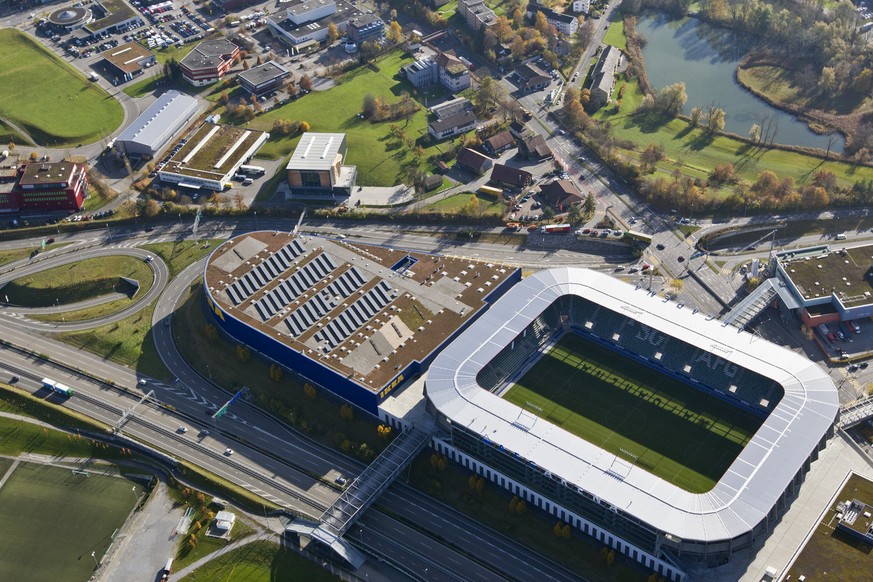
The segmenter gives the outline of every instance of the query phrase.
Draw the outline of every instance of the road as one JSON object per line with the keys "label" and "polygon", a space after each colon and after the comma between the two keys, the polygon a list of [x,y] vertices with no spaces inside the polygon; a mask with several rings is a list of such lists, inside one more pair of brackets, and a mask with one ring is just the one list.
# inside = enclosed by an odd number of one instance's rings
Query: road
{"label": "road", "polygon": [[[229,398],[228,394],[200,376],[181,359],[172,340],[172,326],[162,325],[192,280],[197,279],[203,266],[195,263],[167,286],[156,304],[154,336],[166,363],[181,380],[167,384],[148,379],[144,390],[154,390],[158,401],[172,406],[173,411],[151,403],[142,404],[121,428],[123,433],[204,468],[291,510],[316,517],[339,493],[329,484],[337,473],[353,476],[362,470],[362,465],[306,439],[244,402],[213,427],[204,413],[215,409]],[[388,532],[384,520],[363,521],[359,529],[371,533],[372,543],[384,549],[389,540],[401,540],[409,555],[401,564],[419,577],[425,572],[451,579],[465,579],[480,570],[476,579],[494,579],[494,572],[501,572],[500,578],[514,578],[516,572],[529,572],[531,577],[571,581],[575,576],[487,528],[477,526],[450,509],[401,485],[394,485],[385,504],[395,513],[400,507],[407,523],[392,523]],[[62,362],[67,362],[128,390],[121,392],[7,348],[0,350],[0,373],[22,377],[21,385],[39,393],[41,376],[52,377],[76,388],[78,392],[64,405],[111,425],[136,401],[139,376],[134,372],[42,336],[26,320],[3,318],[0,322],[5,340]],[[440,241],[430,236],[411,236],[419,246],[441,246]],[[467,555],[470,547],[490,548],[488,552],[474,557]],[[86,259],[92,251],[76,249],[75,256]],[[209,427],[209,437],[197,439],[200,429]],[[385,238],[385,233],[372,232],[361,235]],[[235,451],[229,457],[222,453],[228,446]],[[153,237],[169,236],[158,228]],[[439,575],[431,560],[442,564]],[[166,225],[171,237],[177,225]],[[189,429],[187,433],[178,432],[179,425]],[[422,529],[438,532],[422,533]]]}

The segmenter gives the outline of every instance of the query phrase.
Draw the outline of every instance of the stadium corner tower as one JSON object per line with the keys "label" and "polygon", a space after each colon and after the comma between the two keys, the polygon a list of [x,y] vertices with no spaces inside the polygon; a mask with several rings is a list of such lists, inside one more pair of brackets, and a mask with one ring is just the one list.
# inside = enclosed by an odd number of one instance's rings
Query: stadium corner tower
{"label": "stadium corner tower", "polygon": [[[603,274],[584,269],[562,268],[540,271],[517,284],[440,353],[429,368],[426,384],[427,406],[438,422],[433,446],[444,455],[667,578],[683,581],[686,561],[722,562],[770,531],[799,488],[810,465],[833,432],[838,410],[838,394],[829,376],[815,364],[796,353]],[[659,474],[659,465],[678,461],[667,458],[671,448],[696,448],[698,442],[732,452],[712,479],[687,480],[701,487],[693,491]],[[511,401],[505,397],[533,366],[534,379],[549,375],[544,360],[569,341],[586,347],[578,357],[561,350],[557,382],[573,379],[556,398],[563,403]],[[568,391],[590,390],[601,385],[616,394],[605,399],[586,397],[582,411],[567,410]],[[737,419],[754,428],[746,437],[724,424],[723,418]],[[580,438],[579,433],[602,435],[608,428],[609,442]],[[661,385],[686,391],[683,398],[672,397]],[[599,421],[568,422],[576,412]],[[689,441],[664,442],[682,433]],[[612,362],[598,367],[594,357]],[[578,375],[568,375],[569,365],[578,369]]]}

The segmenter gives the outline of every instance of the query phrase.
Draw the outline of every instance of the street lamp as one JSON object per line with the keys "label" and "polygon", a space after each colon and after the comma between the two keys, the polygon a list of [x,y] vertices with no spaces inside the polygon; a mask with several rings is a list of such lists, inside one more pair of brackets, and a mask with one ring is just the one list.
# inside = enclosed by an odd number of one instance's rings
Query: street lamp
{"label": "street lamp", "polygon": [[91,556],[94,560],[95,564],[95,569],[100,566],[96,558],[96,551],[92,551]]}

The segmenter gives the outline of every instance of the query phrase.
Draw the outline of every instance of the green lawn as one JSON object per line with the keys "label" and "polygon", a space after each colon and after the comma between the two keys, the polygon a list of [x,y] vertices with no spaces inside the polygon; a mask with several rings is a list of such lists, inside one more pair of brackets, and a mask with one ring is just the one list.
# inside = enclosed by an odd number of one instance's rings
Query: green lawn
{"label": "green lawn", "polygon": [[140,494],[142,489],[125,478],[105,476],[95,472],[89,477],[72,474],[70,469],[21,462],[0,490],[0,521],[6,525],[0,532],[0,578],[7,580],[26,580],[30,582],[78,582],[89,579],[95,567],[91,552],[100,560],[110,544],[113,531],[122,525],[139,497],[130,490],[134,486]]}
{"label": "green lawn", "polygon": [[11,142],[19,145],[27,143],[18,132],[5,123],[0,120],[0,143],[5,145]]}
{"label": "green lawn", "polygon": [[608,29],[603,38],[603,43],[605,44],[614,46],[622,50],[626,50],[626,38],[624,32],[624,23],[622,18],[611,22]]}
{"label": "green lawn", "polygon": [[128,292],[131,286],[120,281],[120,276],[137,280],[140,285],[139,293],[146,293],[154,282],[154,274],[148,264],[139,258],[120,255],[88,259],[49,269],[11,281],[3,290],[9,298],[8,302],[14,305],[29,307],[41,307],[70,304],[115,292]]}
{"label": "green lawn", "polygon": [[[5,250],[0,251],[0,266],[30,257],[34,250],[41,248],[37,245],[28,247]],[[71,243],[53,243],[45,246],[45,251],[60,248]]]}
{"label": "green lawn", "polygon": [[0,44],[3,48],[3,58],[0,62],[0,85],[5,89],[0,95],[0,114],[22,128],[41,145],[56,147],[74,146],[95,141],[113,132],[123,120],[123,110],[120,104],[96,84],[87,80],[82,73],[74,69],[33,39],[13,28],[0,29]]}
{"label": "green lawn", "polygon": [[[404,121],[374,123],[358,118],[366,94],[384,97],[391,102],[399,101],[402,90],[415,96],[415,89],[406,82],[399,79],[398,73],[401,66],[413,61],[398,51],[384,57],[377,62],[375,68],[361,67],[344,76],[339,85],[324,92],[316,91],[255,118],[248,125],[255,128],[270,131],[276,118],[307,121],[313,132],[342,132],[347,134],[348,156],[345,163],[358,166],[358,184],[366,186],[392,186],[407,180],[403,168],[405,164],[415,164],[410,150],[389,135],[392,123],[403,128],[408,138],[417,140],[426,150],[419,164],[419,169],[433,171],[433,166],[427,161],[430,156],[442,152],[450,141],[430,146],[424,107],[411,117],[408,124]],[[279,159],[292,153],[300,136],[291,137],[274,135],[259,152],[259,156],[272,159]]]}
{"label": "green lawn", "polygon": [[170,279],[174,278],[189,265],[203,258],[226,239],[210,239],[199,241],[187,240],[163,243],[145,244],[142,248],[153,252],[157,255],[167,264],[170,274]]}
{"label": "green lawn", "polygon": [[453,195],[424,207],[423,212],[432,213],[452,214],[457,213],[467,214],[471,216],[501,216],[507,211],[507,206],[494,198],[480,194],[467,192]]}
{"label": "green lawn", "polygon": [[339,579],[310,561],[298,555],[292,550],[282,547],[276,542],[260,540],[245,545],[229,552],[209,562],[184,578],[182,582],[276,582],[283,581],[333,582]]}
{"label": "green lawn", "polygon": [[[852,475],[815,527],[815,531],[809,538],[789,570],[784,580],[796,580],[803,576],[808,580],[839,580],[845,582],[865,582],[870,579],[870,573],[873,568],[873,554],[869,544],[856,539],[841,531],[835,530],[838,517],[837,504],[843,501],[855,499],[868,503],[873,499],[873,482],[860,475]],[[869,521],[866,517],[858,516],[857,526],[860,520]]]}
{"label": "green lawn", "polygon": [[[806,183],[819,171],[832,171],[842,187],[851,187],[856,181],[873,179],[873,168],[865,166],[857,167],[850,164],[785,150],[755,148],[744,142],[727,136],[711,136],[681,119],[654,115],[642,116],[632,115],[643,99],[637,83],[620,77],[616,84],[616,92],[613,96],[613,103],[599,110],[593,117],[598,120],[605,119],[611,122],[614,135],[621,140],[630,140],[637,144],[636,150],[617,149],[619,153],[629,159],[637,159],[648,144],[659,144],[664,147],[666,159],[659,163],[659,174],[671,179],[669,174],[677,165],[681,173],[690,177],[706,179],[717,164],[732,163],[740,178],[748,183],[754,182],[762,171],[771,170],[781,178],[791,177],[799,184]],[[619,110],[614,109],[622,85],[627,85]],[[710,196],[719,194],[710,190]]]}
{"label": "green lawn", "polygon": [[654,373],[651,369],[573,334],[567,334],[522,377],[504,396],[508,400],[616,455],[632,461],[628,452],[636,456],[635,464],[676,485],[694,493],[705,493],[714,486],[763,422],[751,414],[728,405],[713,397],[670,378]]}

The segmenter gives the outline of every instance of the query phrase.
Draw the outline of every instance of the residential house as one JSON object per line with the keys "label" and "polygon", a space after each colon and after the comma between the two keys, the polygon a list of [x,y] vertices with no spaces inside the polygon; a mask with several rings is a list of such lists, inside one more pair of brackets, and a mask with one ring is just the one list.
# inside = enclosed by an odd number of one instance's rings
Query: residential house
{"label": "residential house", "polygon": [[518,78],[517,87],[524,92],[531,92],[541,90],[545,88],[551,83],[552,79],[546,72],[531,62],[522,64],[515,69],[515,73]]}
{"label": "residential house", "polygon": [[520,141],[520,151],[527,159],[535,161],[543,161],[552,158],[553,154],[551,150],[548,146],[543,136],[538,134],[531,134]]}
{"label": "residential house", "polygon": [[473,106],[469,99],[465,98],[456,98],[431,107],[430,112],[438,118],[436,119],[441,119],[460,113],[467,111],[472,111]]}
{"label": "residential house", "polygon": [[439,175],[430,174],[423,179],[422,184],[423,188],[425,192],[429,192],[435,190],[441,186],[443,181],[443,176]]}
{"label": "residential house", "polygon": [[457,11],[465,20],[468,26],[475,31],[492,26],[496,21],[496,16],[493,10],[487,6],[483,0],[458,0],[458,6]]}
{"label": "residential house", "polygon": [[455,55],[453,51],[448,51],[443,53],[438,54],[435,60],[438,70],[439,79],[442,84],[454,93],[465,90],[471,86],[471,79],[468,67]]}
{"label": "residential house", "polygon": [[571,35],[576,33],[578,29],[578,19],[573,15],[556,12],[548,7],[534,3],[530,3],[527,7],[527,16],[532,19],[535,19],[537,13],[542,13],[545,17],[548,23],[555,27],[561,33],[567,35]]}
{"label": "residential house", "polygon": [[590,101],[592,109],[598,109],[609,103],[615,84],[615,75],[617,70],[621,63],[622,55],[619,49],[613,46],[608,45],[602,52],[592,74],[592,84],[590,88]]}
{"label": "residential house", "polygon": [[562,212],[566,211],[573,205],[577,205],[583,203],[583,198],[581,192],[570,180],[564,179],[550,181],[549,183],[540,185],[540,196],[543,200],[557,211]]}
{"label": "residential house", "polygon": [[572,4],[572,9],[574,13],[582,13],[587,15],[590,10],[590,0],[574,0]]}
{"label": "residential house", "polygon": [[531,130],[522,122],[517,120],[512,122],[509,127],[509,131],[512,136],[519,140],[523,140],[532,135]]}
{"label": "residential house", "polygon": [[454,93],[469,88],[471,84],[469,69],[455,55],[452,50],[445,53],[440,53],[434,57],[425,57],[405,66],[401,70],[411,84],[417,88],[425,88],[433,85],[438,82]]}
{"label": "residential house", "polygon": [[483,144],[483,149],[491,155],[497,155],[515,146],[514,138],[509,131],[504,130],[485,140]]}
{"label": "residential house", "polygon": [[525,170],[498,163],[493,166],[489,182],[513,189],[523,189],[532,183],[533,177],[531,173]]}
{"label": "residential house", "polygon": [[493,166],[493,160],[487,156],[477,151],[467,148],[462,148],[456,158],[456,165],[460,166],[473,172],[478,175],[482,175]]}
{"label": "residential house", "polygon": [[428,123],[428,131],[433,138],[438,141],[454,137],[465,133],[475,128],[478,122],[475,115],[472,111],[465,111]]}

